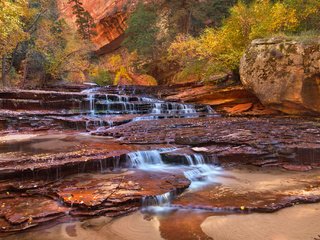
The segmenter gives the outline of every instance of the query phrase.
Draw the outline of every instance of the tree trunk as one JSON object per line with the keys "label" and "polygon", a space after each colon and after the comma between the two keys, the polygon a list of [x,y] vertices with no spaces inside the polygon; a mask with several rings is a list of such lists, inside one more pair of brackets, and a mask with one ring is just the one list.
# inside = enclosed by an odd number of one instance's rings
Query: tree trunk
{"label": "tree trunk", "polygon": [[23,61],[25,61],[24,63],[23,78],[21,86],[22,89],[25,88],[27,76],[28,74],[28,60],[27,58]]}
{"label": "tree trunk", "polygon": [[186,26],[185,24],[186,29],[185,31],[187,35],[188,33],[189,35],[191,24],[191,19],[192,15],[191,11],[188,11],[188,14],[186,20]]}
{"label": "tree trunk", "polygon": [[6,77],[7,79],[6,64],[6,55],[3,55],[2,58],[2,84],[4,88],[7,87],[7,81]]}

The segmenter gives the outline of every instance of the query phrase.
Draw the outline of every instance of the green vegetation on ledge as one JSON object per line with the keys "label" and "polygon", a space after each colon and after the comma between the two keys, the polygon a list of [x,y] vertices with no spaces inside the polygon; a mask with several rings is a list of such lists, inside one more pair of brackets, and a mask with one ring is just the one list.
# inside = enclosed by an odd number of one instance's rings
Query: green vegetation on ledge
{"label": "green vegetation on ledge", "polygon": [[[139,54],[140,67],[144,63],[143,69],[150,74],[156,75],[154,69],[162,69],[162,72],[174,70],[170,80],[179,82],[191,78],[195,80],[209,80],[213,75],[233,72],[238,73],[240,59],[248,46],[254,39],[277,36],[296,35],[302,37],[311,33],[318,35],[320,28],[320,2],[316,0],[295,0],[273,1],[266,0],[239,2],[226,11],[220,11],[222,6],[229,7],[233,1],[222,3],[218,1],[204,1],[197,3],[191,1],[183,1],[186,5],[173,4],[170,0],[158,6],[157,12],[158,16],[157,22],[158,31],[148,31],[148,27],[144,21],[139,22],[140,26],[136,24],[130,25],[132,19],[136,19],[147,8],[140,7],[130,16],[128,32],[138,29],[144,34],[138,38],[152,39],[151,35],[158,41],[158,45],[151,47],[154,49],[152,62],[146,55]],[[124,46],[130,45],[129,51],[141,52],[151,45],[142,45],[134,44],[137,39],[132,35],[127,38]],[[206,14],[198,10],[208,7]],[[164,10],[165,6],[170,6],[169,13]],[[169,14],[177,10],[177,15]],[[204,24],[199,29],[199,22]],[[190,18],[186,18],[187,12]],[[216,11],[221,13],[215,15]]]}

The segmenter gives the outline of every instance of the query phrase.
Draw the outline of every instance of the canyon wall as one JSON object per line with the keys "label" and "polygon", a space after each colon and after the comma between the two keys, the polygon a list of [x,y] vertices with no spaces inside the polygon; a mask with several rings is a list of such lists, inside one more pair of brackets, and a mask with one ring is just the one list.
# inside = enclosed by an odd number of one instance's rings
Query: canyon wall
{"label": "canyon wall", "polygon": [[[97,35],[92,40],[96,47],[98,53],[102,54],[110,52],[120,46],[120,44],[124,37],[124,32],[127,27],[126,22],[130,12],[134,8],[138,1],[139,0],[83,0],[83,7],[90,13],[94,20],[96,24],[96,29]],[[76,19],[72,12],[72,5],[68,3],[68,0],[57,0],[58,9],[62,17],[66,20],[68,24],[75,25],[75,21]]]}

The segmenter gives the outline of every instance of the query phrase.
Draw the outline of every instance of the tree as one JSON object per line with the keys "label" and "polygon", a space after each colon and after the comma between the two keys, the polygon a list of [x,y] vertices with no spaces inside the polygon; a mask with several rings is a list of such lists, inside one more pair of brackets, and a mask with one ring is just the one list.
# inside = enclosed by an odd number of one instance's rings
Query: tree
{"label": "tree", "polygon": [[128,21],[128,28],[126,31],[126,38],[122,45],[132,52],[136,51],[138,55],[137,61],[133,65],[136,71],[143,73],[147,73],[151,75],[157,75],[158,78],[163,77],[161,80],[166,81],[173,71],[176,71],[176,64],[166,58],[168,48],[177,35],[182,34],[189,34],[193,36],[198,36],[205,28],[210,26],[215,27],[220,26],[222,21],[229,13],[229,8],[234,4],[236,0],[182,0],[180,1],[172,0],[157,1],[157,4],[144,4],[140,1],[135,10],[131,15]]}
{"label": "tree", "polygon": [[174,37],[178,34],[190,34],[194,36],[199,35],[204,28],[209,26],[214,27],[219,27],[221,24],[223,19],[229,15],[229,9],[238,1],[234,0],[183,0],[179,1],[173,0],[165,0],[165,4],[169,10],[170,9],[168,18],[169,24],[169,28],[171,33],[171,37]]}
{"label": "tree", "polygon": [[28,38],[28,34],[23,30],[24,24],[22,19],[27,13],[26,9],[27,9],[27,0],[19,0],[13,1],[8,0],[4,1],[0,1],[0,10],[1,8],[0,15],[0,53],[2,64],[1,63],[2,69],[2,83],[5,88],[8,84],[6,79],[7,77],[8,69],[11,69],[12,60],[9,67],[7,63],[8,59],[8,55],[15,49],[18,43]]}
{"label": "tree", "polygon": [[157,46],[157,34],[159,30],[157,26],[157,15],[155,9],[149,5],[147,6],[141,2],[139,2],[134,12],[133,12],[128,20],[128,27],[125,33],[126,37],[122,45],[124,46],[131,52],[137,51],[138,55],[146,57],[149,57],[153,55]]}
{"label": "tree", "polygon": [[297,11],[297,15],[299,19],[300,25],[298,29],[298,31],[310,31],[308,30],[316,31],[320,31],[320,1],[318,0],[284,0],[284,2],[287,6],[296,10]]}
{"label": "tree", "polygon": [[33,51],[40,53],[45,58],[44,70],[47,79],[64,79],[70,73],[81,73],[85,75],[84,71],[90,67],[90,53],[92,49],[92,44],[87,40],[83,39],[79,34],[66,24],[64,20],[57,17],[54,17],[49,14],[42,18],[34,35],[32,52]]}
{"label": "tree", "polygon": [[92,17],[89,12],[84,9],[82,5],[84,4],[79,0],[69,0],[68,2],[69,4],[73,4],[72,9],[73,7],[73,13],[76,17],[76,22],[78,29],[79,34],[81,35],[83,39],[92,39],[90,38],[96,35],[96,31],[95,33],[94,29],[96,26]]}
{"label": "tree", "polygon": [[182,66],[187,67],[191,66],[200,62],[205,62],[202,69],[203,75],[208,76],[213,73],[229,72],[231,70],[237,73],[240,60],[245,50],[252,40],[260,38],[273,36],[277,34],[290,33],[297,31],[300,25],[299,16],[297,13],[297,9],[293,8],[282,2],[272,2],[268,0],[259,0],[247,5],[241,2],[231,8],[229,17],[224,22],[222,27],[218,29],[210,28],[206,29],[200,37],[196,38],[189,36],[183,36],[178,38],[171,46],[169,50],[169,58],[179,62]]}
{"label": "tree", "polygon": [[16,86],[24,87],[27,85],[43,85],[45,80],[54,79],[62,79],[71,73],[81,73],[84,77],[86,69],[90,66],[90,57],[91,45],[89,41],[84,40],[77,33],[64,22],[59,16],[55,0],[24,0],[18,0],[16,1],[8,0],[6,1],[0,1],[0,7],[2,7],[0,13],[0,53],[2,57],[2,79],[4,86],[8,86],[10,73],[15,73]]}

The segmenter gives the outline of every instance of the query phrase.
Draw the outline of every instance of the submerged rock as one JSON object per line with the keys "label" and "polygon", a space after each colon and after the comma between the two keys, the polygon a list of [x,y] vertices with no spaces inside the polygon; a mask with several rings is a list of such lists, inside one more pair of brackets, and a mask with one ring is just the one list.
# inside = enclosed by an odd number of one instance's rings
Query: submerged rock
{"label": "submerged rock", "polygon": [[[172,191],[181,192],[190,185],[190,181],[181,173],[163,173],[147,172],[136,170],[122,173],[88,174],[72,175],[59,181],[53,182],[47,182],[44,186],[42,181],[32,181],[19,186],[15,191],[11,192],[12,188],[11,184],[16,185],[21,184],[15,180],[11,180],[9,185],[3,182],[0,186],[0,234],[10,232],[18,231],[52,221],[54,219],[65,217],[69,218],[74,217],[85,218],[102,215],[112,217],[138,210],[144,197],[160,195]],[[34,184],[31,186],[26,184]]]}
{"label": "submerged rock", "polygon": [[[211,211],[220,210],[236,212],[262,211],[269,212],[299,203],[320,201],[319,180],[315,175],[302,175],[317,172],[320,165],[320,126],[315,119],[295,119],[283,117],[267,118],[232,117],[221,117],[209,106],[203,104],[204,98],[209,95],[207,86],[200,87],[199,91],[204,91],[197,104],[179,103],[173,87],[166,96],[169,102],[159,99],[161,92],[152,87],[121,87],[113,86],[77,92],[32,91],[0,92],[3,108],[0,112],[3,130],[0,135],[0,234],[18,231],[39,225],[102,216],[114,217],[141,209],[177,208]],[[268,189],[251,190],[253,186],[271,186],[264,181],[259,183],[251,182],[244,191],[238,191],[248,182],[245,178],[233,191],[232,186],[225,186],[217,181],[229,165],[253,165],[259,167],[276,167],[293,170],[290,174],[301,174],[302,181],[294,182],[295,188],[278,184],[282,188],[275,191]],[[247,94],[244,89],[238,89],[240,97],[243,93],[245,97],[221,106],[231,108],[234,112],[243,111],[252,112],[260,103],[248,101]],[[76,236],[74,229],[71,225],[67,231],[69,236]],[[192,89],[182,98],[187,103],[195,100],[187,97]],[[60,103],[67,99],[74,104],[67,104],[61,109]],[[296,172],[313,169],[309,173]],[[226,179],[237,179],[232,176],[226,176]],[[257,168],[261,171],[270,171],[263,168]],[[28,105],[29,101],[35,101],[33,105]],[[232,97],[235,91],[229,89]],[[222,93],[215,96],[221,99]],[[146,92],[155,92],[146,96]],[[274,182],[273,175],[270,183]],[[187,187],[190,191],[184,192]]]}
{"label": "submerged rock", "polygon": [[260,100],[264,105],[283,112],[291,114],[316,113],[320,114],[320,39],[318,38],[307,40],[295,40],[274,38],[272,39],[262,39],[253,41],[241,60],[240,69],[241,80],[245,87],[251,90]]}

